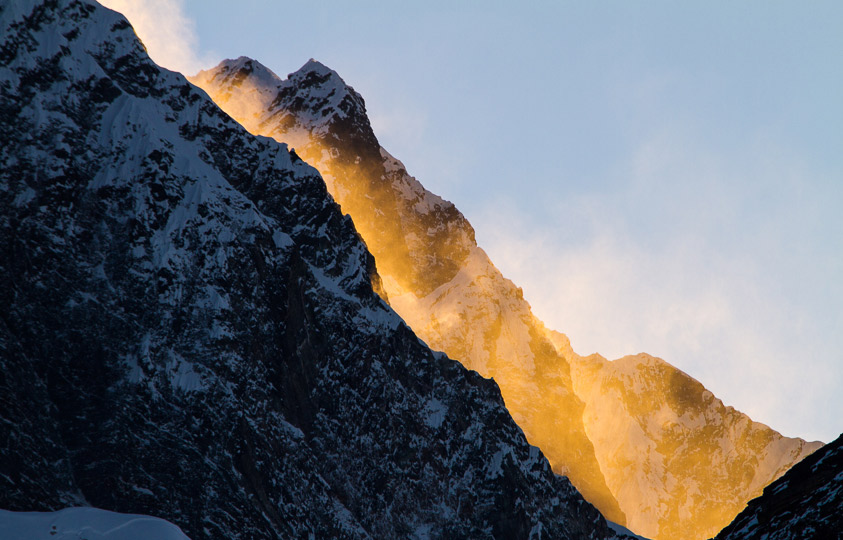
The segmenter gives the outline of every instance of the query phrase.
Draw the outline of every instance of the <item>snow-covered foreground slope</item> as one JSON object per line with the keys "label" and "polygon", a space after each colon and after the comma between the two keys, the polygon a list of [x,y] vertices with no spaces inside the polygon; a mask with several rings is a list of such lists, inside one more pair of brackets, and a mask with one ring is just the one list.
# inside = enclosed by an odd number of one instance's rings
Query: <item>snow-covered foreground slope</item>
{"label": "snow-covered foreground slope", "polygon": [[497,382],[510,411],[531,442],[539,446],[557,472],[567,475],[578,489],[610,519],[642,535],[667,540],[708,538],[726,524],[767,484],[820,445],[786,437],[724,405],[690,377],[662,361],[645,355],[609,362],[597,356],[583,358],[572,351],[565,336],[549,330],[534,317],[519,288],[502,276],[475,241],[472,227],[452,204],[425,190],[397,159],[380,147],[366,116],[364,100],[332,70],[312,60],[283,81],[255,60],[240,57],[190,78],[252,132],[290,143],[303,158],[321,171],[333,196],[353,220],[376,259],[384,290],[380,293],[426,343]]}
{"label": "snow-covered foreground slope", "polygon": [[783,540],[838,539],[843,538],[843,434],[835,440],[794,466],[786,474],[764,489],[763,495],[749,502],[746,508],[736,517],[734,521],[717,535],[716,540]]}
{"label": "snow-covered foreground slope", "polygon": [[251,136],[184,78],[153,65],[125,19],[87,0],[6,0],[0,8],[0,356],[0,508],[38,512],[82,505],[159,517],[177,525],[192,538],[610,538],[615,536],[595,509],[530,446],[506,410],[496,384],[429,350],[372,289],[379,283],[372,258],[349,219],[343,216],[316,170],[274,140]]}
{"label": "snow-covered foreground slope", "polygon": [[164,520],[148,516],[116,513],[94,508],[69,508],[54,512],[13,512],[0,510],[0,538],[5,540],[190,540],[177,526]]}

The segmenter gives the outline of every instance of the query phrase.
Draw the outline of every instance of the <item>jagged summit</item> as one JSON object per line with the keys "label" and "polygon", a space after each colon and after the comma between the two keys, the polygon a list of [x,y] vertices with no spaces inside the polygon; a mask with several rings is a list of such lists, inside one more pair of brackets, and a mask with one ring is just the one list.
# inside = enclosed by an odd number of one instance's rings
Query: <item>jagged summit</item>
{"label": "jagged summit", "polygon": [[[200,87],[207,87],[213,85],[235,89],[239,95],[248,95],[251,102],[257,104],[260,110],[267,110],[277,94],[277,85],[281,80],[276,74],[258,62],[246,56],[242,56],[236,59],[228,59],[221,62],[214,68],[201,71],[190,79]],[[242,107],[238,107],[239,100],[231,100],[232,91],[214,93],[212,97],[216,103],[222,107],[236,111],[245,127],[251,130],[255,128],[259,119],[259,114],[252,114]]]}
{"label": "jagged summit", "polygon": [[214,101],[252,132],[273,136],[273,126],[283,126],[287,142],[299,151],[315,136],[353,143],[359,150],[377,146],[377,140],[368,120],[364,99],[334,71],[312,58],[284,80],[254,59],[242,56],[233,60],[225,60],[213,69],[201,71],[189,80],[209,93]]}
{"label": "jagged summit", "polygon": [[[210,75],[223,78],[217,80],[228,81],[228,77],[237,74],[236,80],[240,81],[244,80],[246,75],[251,75],[268,87],[273,86],[277,88],[281,86],[284,80],[277,75],[271,70],[257,60],[246,56],[241,56],[234,59],[224,59],[215,67],[207,70],[203,70],[190,78],[197,78]],[[311,57],[302,67],[287,75],[288,79],[301,79],[312,73],[331,81],[334,86],[348,88],[337,72]]]}
{"label": "jagged summit", "polygon": [[[189,80],[206,91],[222,108],[254,133],[273,137],[288,143],[308,163],[321,163],[320,171],[333,196],[351,216],[381,265],[402,267],[401,275],[397,278],[403,286],[418,292],[431,292],[434,282],[448,281],[457,273],[459,266],[476,246],[473,229],[453,204],[427,191],[407,172],[403,165],[381,147],[368,119],[363,98],[334,71],[312,59],[285,80],[250,78],[245,81],[232,80],[229,72],[204,72]],[[423,220],[405,219],[409,212],[405,207],[425,216]],[[331,157],[329,163],[321,158],[326,151]],[[449,254],[446,258],[437,253],[443,250]]]}
{"label": "jagged summit", "polygon": [[213,72],[222,75],[229,74],[236,75],[238,80],[242,81],[248,76],[267,83],[281,79],[268,68],[259,62],[246,56],[241,56],[235,59],[228,59],[221,62],[214,68],[199,73]]}
{"label": "jagged summit", "polygon": [[[306,72],[312,71],[322,75],[330,74],[339,78],[339,76],[336,72],[317,60],[310,58],[301,68],[293,73]],[[287,78],[292,77],[293,74],[289,74]]]}
{"label": "jagged summit", "polygon": [[340,121],[349,117],[359,119],[366,118],[365,103],[361,95],[351,87],[334,71],[317,61],[311,59],[298,70],[289,74],[287,79],[278,85],[278,96],[271,106],[275,109],[296,112],[303,124],[316,127],[331,122]]}

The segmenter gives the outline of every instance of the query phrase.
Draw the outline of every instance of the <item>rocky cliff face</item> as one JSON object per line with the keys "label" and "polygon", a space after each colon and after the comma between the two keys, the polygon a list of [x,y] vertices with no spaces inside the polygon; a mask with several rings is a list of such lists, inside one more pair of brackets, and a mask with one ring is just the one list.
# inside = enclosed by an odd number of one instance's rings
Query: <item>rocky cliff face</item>
{"label": "rocky cliff face", "polygon": [[312,60],[283,81],[253,59],[228,60],[190,79],[251,131],[290,143],[299,155],[319,169],[335,199],[351,217],[377,261],[386,299],[428,345],[462,361],[465,366],[497,381],[508,408],[531,442],[540,447],[558,473],[564,474],[608,518],[647,536],[663,539],[710,537],[731,520],[750,498],[795,463],[821,445],[785,437],[722,404],[693,379],[664,362],[646,355],[609,362],[597,356],[584,358],[573,352],[564,336],[549,330],[535,318],[517,286],[502,276],[475,241],[471,226],[454,206],[426,190],[377,141],[366,116],[364,100],[333,71]]}
{"label": "rocky cliff face", "polygon": [[0,353],[0,507],[12,510],[53,510],[74,504],[166,518],[193,538],[612,538],[604,519],[528,443],[507,412],[496,384],[427,348],[373,290],[379,283],[373,260],[348,217],[343,216],[318,173],[282,144],[250,135],[180,75],[159,68],[150,61],[125,18],[86,0],[11,0],[0,7]]}
{"label": "rocky cliff face", "polygon": [[779,479],[765,488],[761,496],[749,502],[746,508],[725,528],[717,535],[716,540],[780,540],[843,539],[843,440],[842,436],[803,460],[788,471]]}

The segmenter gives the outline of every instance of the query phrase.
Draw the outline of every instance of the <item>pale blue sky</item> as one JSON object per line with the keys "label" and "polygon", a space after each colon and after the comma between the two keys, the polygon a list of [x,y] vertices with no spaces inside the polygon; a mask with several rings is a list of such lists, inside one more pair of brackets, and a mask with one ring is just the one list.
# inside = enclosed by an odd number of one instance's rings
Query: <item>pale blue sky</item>
{"label": "pale blue sky", "polygon": [[521,7],[497,2],[286,2],[262,0],[150,0],[142,3],[153,24],[141,33],[155,59],[175,69],[194,71],[240,55],[253,56],[283,77],[313,57],[334,69],[364,97],[378,138],[429,189],[454,202],[476,227],[478,240],[504,274],[522,287],[538,315],[551,327],[567,333],[578,353],[599,352],[610,358],[643,351],[662,357],[700,380],[726,403],[787,434],[828,441],[843,431],[843,84],[843,2],[536,2]]}

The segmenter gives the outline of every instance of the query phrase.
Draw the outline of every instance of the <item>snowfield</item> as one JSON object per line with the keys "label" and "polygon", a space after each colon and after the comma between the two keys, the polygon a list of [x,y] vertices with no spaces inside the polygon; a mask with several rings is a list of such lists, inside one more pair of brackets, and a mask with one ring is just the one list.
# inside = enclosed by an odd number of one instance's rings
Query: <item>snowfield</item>
{"label": "snowfield", "polygon": [[75,507],[53,512],[15,512],[0,510],[0,537],[4,540],[190,540],[176,525],[164,520],[149,516],[119,513],[88,507]]}

